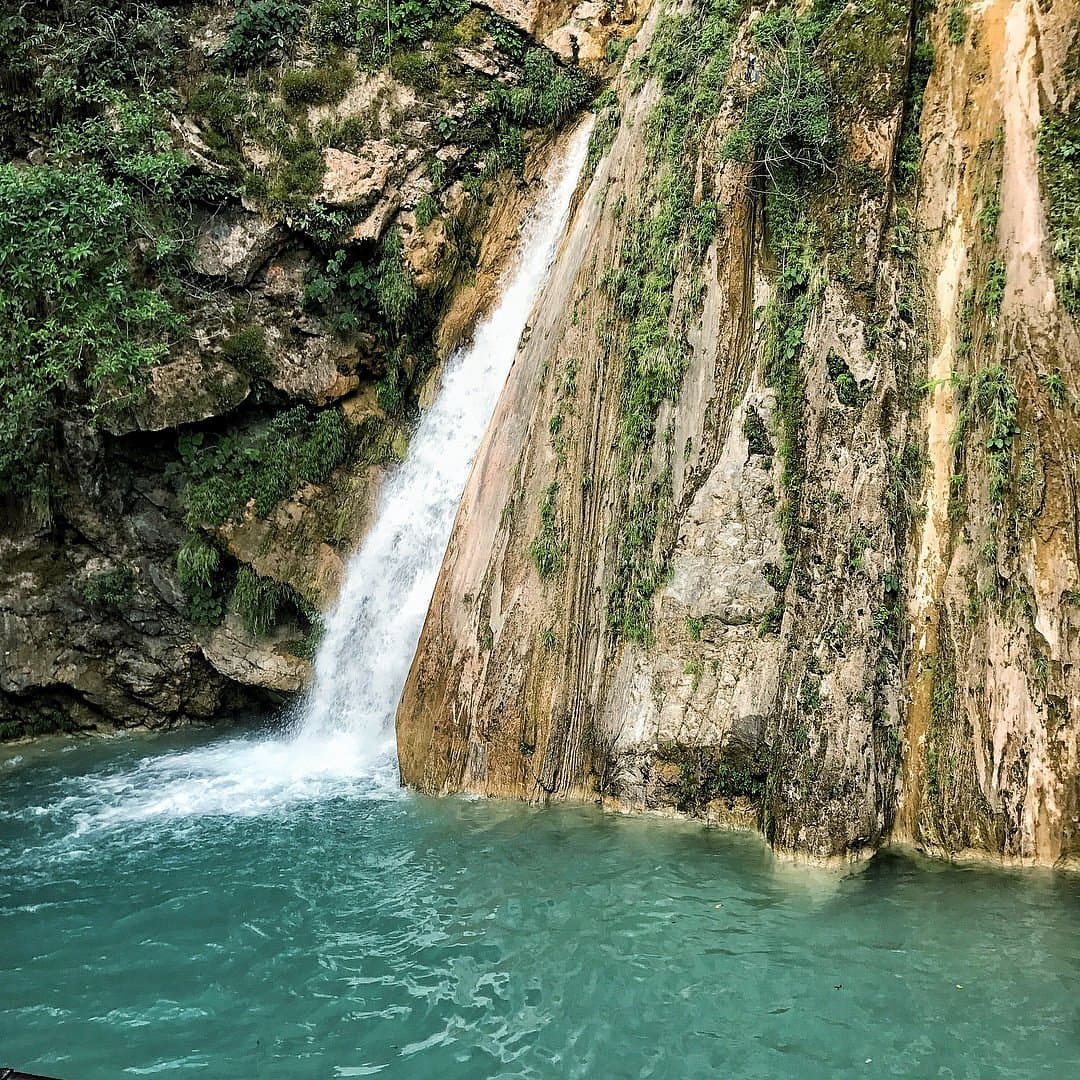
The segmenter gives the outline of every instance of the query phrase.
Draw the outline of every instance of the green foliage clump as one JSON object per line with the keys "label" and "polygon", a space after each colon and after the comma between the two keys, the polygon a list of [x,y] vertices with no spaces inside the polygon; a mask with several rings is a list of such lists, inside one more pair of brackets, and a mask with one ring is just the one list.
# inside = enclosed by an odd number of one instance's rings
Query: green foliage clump
{"label": "green foliage clump", "polygon": [[247,326],[231,334],[222,345],[222,355],[225,360],[248,373],[258,375],[267,373],[270,366],[264,330],[259,326]]}
{"label": "green foliage clump", "polygon": [[965,41],[967,30],[967,15],[964,0],[952,0],[947,14],[947,29],[950,42],[954,45],[961,45]]}
{"label": "green foliage clump", "polygon": [[754,42],[762,52],[764,68],[759,89],[749,99],[743,119],[725,140],[721,153],[729,159],[752,162],[770,187],[791,171],[819,173],[828,168],[837,148],[837,137],[832,120],[828,84],[825,74],[815,56],[813,34],[807,19],[798,17],[790,7],[782,7],[766,13],[754,23]]}
{"label": "green foliage clump", "polygon": [[497,109],[519,124],[558,127],[585,104],[591,93],[590,81],[579,69],[561,67],[547,49],[533,49],[524,56],[524,78],[520,85],[507,89],[499,89],[492,96]]}
{"label": "green foliage clump", "polygon": [[994,259],[987,268],[987,277],[982,290],[981,299],[985,317],[990,326],[997,322],[1005,293],[1006,277],[1006,270],[1004,262],[999,259]]}
{"label": "green foliage clump", "polygon": [[953,439],[955,445],[961,449],[971,422],[981,423],[986,431],[985,447],[989,473],[991,504],[1000,507],[1008,490],[1013,444],[1020,430],[1018,420],[1018,399],[1012,377],[1002,365],[996,364],[976,372],[971,376],[960,381],[958,389],[961,406]]}
{"label": "green foliage clump", "polygon": [[283,51],[294,42],[306,20],[307,13],[303,5],[292,0],[241,0],[227,37],[214,59],[220,66],[242,71],[263,63],[275,53]]}
{"label": "green foliage clump", "polygon": [[105,569],[88,574],[81,584],[81,591],[84,599],[92,607],[103,611],[122,612],[130,607],[134,592],[134,573],[131,568],[124,566]]}
{"label": "green foliage clump", "polygon": [[375,290],[381,310],[395,331],[400,332],[407,317],[413,310],[418,300],[418,292],[404,255],[400,232],[396,229],[389,231],[383,243],[382,256],[378,265]]}
{"label": "green foliage clump", "polygon": [[1080,105],[1074,104],[1069,111],[1044,118],[1040,125],[1038,141],[1041,180],[1057,264],[1057,286],[1061,302],[1073,316],[1080,317]]}
{"label": "green foliage clump", "polygon": [[433,92],[439,88],[439,73],[434,61],[434,57],[421,51],[402,51],[395,54],[391,61],[391,71],[399,81],[421,92]]}
{"label": "green foliage clump", "polygon": [[749,453],[771,459],[773,452],[773,447],[764,420],[756,408],[751,405],[747,409],[744,419],[743,432],[747,441]]}
{"label": "green foliage clump", "polygon": [[347,429],[340,412],[332,408],[315,414],[301,406],[274,416],[268,423],[252,432],[207,439],[203,432],[181,435],[178,444],[184,490],[185,521],[191,529],[240,519],[252,499],[256,515],[266,516],[280,500],[293,493],[301,483],[322,483],[347,458],[350,448]]}
{"label": "green foliage clump", "polygon": [[329,66],[308,69],[298,68],[285,72],[280,79],[280,93],[286,105],[295,108],[340,102],[354,81],[354,71],[343,62]]}
{"label": "green foliage clump", "polygon": [[428,194],[423,196],[418,202],[415,211],[416,222],[419,228],[424,229],[436,218],[439,212],[439,206],[438,202],[432,195]]}
{"label": "green foliage clump", "polygon": [[607,153],[614,141],[621,119],[617,99],[613,91],[609,88],[598,98],[593,107],[596,115],[595,123],[590,136],[583,177],[587,180],[593,176],[600,161]]}
{"label": "green foliage clump", "polygon": [[902,193],[910,190],[918,175],[921,152],[920,127],[925,90],[933,67],[934,57],[932,44],[925,15],[921,15],[916,22],[915,38],[909,70],[903,118],[894,165],[897,187]]}
{"label": "green foliage clump", "polygon": [[566,553],[565,544],[560,535],[556,519],[555,502],[558,490],[558,484],[553,482],[546,490],[540,504],[540,528],[529,549],[529,552],[538,574],[542,580],[548,580],[559,572],[563,567]]}
{"label": "green foliage clump", "polygon": [[290,598],[291,590],[285,585],[272,579],[261,577],[248,566],[242,566],[237,573],[232,599],[233,610],[239,615],[246,630],[253,636],[257,638],[266,636],[277,624],[280,610]]}
{"label": "green foliage clump", "polygon": [[652,596],[666,578],[666,562],[656,554],[658,533],[670,508],[669,477],[665,476],[647,491],[633,499],[621,524],[614,572],[608,591],[608,628],[624,640],[647,644],[651,639]]}
{"label": "green foliage clump", "polygon": [[139,211],[123,183],[109,180],[96,165],[18,168],[0,164],[0,468],[0,491],[25,491],[51,451],[60,417],[65,411],[91,419],[104,408],[139,394],[149,368],[167,354],[169,342],[182,326],[169,300],[159,290],[141,286],[128,254]]}
{"label": "green foliage clump", "polygon": [[[703,812],[711,801],[718,799],[747,798],[755,800],[760,799],[764,793],[768,769],[765,758],[756,754],[727,755],[713,747],[666,743],[657,748],[657,757],[659,761],[677,766],[680,773],[669,789],[674,805],[680,812],[694,814]],[[692,674],[701,665],[695,665]]]}
{"label": "green foliage clump", "polygon": [[838,401],[842,405],[850,407],[858,406],[864,403],[866,396],[859,387],[846,362],[838,353],[830,352],[827,357],[827,368],[828,374],[834,386]]}
{"label": "green foliage clump", "polygon": [[188,614],[195,625],[214,625],[220,622],[224,612],[225,604],[221,586],[221,553],[217,547],[210,543],[200,533],[190,532],[177,553],[176,564],[180,583],[188,600]]}

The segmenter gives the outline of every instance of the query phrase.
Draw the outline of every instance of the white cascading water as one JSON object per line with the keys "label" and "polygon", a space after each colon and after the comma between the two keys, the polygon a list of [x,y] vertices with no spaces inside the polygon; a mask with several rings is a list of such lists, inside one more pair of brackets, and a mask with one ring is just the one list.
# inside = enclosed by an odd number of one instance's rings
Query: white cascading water
{"label": "white cascading water", "polygon": [[505,279],[499,304],[478,327],[471,345],[449,360],[437,399],[418,424],[405,460],[389,475],[381,491],[373,527],[349,563],[339,601],[328,617],[326,633],[316,659],[313,684],[286,738],[236,739],[145,760],[135,770],[93,776],[80,819],[84,828],[153,817],[260,813],[297,800],[349,793],[388,794],[397,789],[393,721],[400,695],[409,671],[470,467],[517,351],[517,345],[565,231],[572,197],[588,151],[589,125],[583,125],[573,134],[564,157],[550,168],[543,191],[523,228],[519,258]]}

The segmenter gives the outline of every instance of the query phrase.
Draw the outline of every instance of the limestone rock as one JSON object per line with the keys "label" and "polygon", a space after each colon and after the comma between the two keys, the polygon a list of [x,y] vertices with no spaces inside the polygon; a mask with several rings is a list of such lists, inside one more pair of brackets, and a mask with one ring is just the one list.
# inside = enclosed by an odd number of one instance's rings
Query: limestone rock
{"label": "limestone rock", "polygon": [[269,380],[275,388],[291,396],[305,399],[315,405],[324,405],[350,394],[359,384],[359,377],[347,369],[355,369],[358,358],[355,350],[327,336],[322,335],[305,337],[298,342],[281,342],[278,333],[276,347],[271,348]]}
{"label": "limestone rock", "polygon": [[201,228],[196,242],[193,268],[199,273],[209,276],[226,278],[234,284],[246,284],[282,241],[284,233],[280,225],[257,214],[234,210],[225,212],[208,220]]}
{"label": "limestone rock", "polygon": [[116,410],[103,423],[108,431],[117,435],[137,431],[159,431],[225,414],[245,400],[250,392],[250,382],[247,376],[222,359],[190,353],[152,369],[147,387],[140,398]]}
{"label": "limestone rock", "polygon": [[383,140],[373,140],[364,144],[361,154],[330,148],[324,150],[325,172],[321,194],[322,201],[332,206],[353,206],[370,204],[384,191],[392,173],[401,156],[401,151],[390,142]]}
{"label": "limestone rock", "polygon": [[231,680],[242,685],[286,693],[295,693],[303,688],[310,670],[309,662],[290,653],[286,648],[280,631],[271,638],[256,640],[248,633],[235,613],[230,612],[222,625],[210,632],[201,642],[202,652],[214,669]]}

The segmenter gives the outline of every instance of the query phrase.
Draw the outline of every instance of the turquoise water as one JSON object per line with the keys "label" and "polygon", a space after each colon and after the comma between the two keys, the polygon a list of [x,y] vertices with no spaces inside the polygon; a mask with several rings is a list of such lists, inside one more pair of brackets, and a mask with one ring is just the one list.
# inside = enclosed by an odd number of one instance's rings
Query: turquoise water
{"label": "turquoise water", "polygon": [[514,805],[400,795],[382,778],[311,785],[270,775],[281,761],[256,740],[202,736],[131,738],[9,750],[0,766],[0,1062],[73,1080],[135,1075],[250,1077],[603,1077],[1072,1076],[1080,1059],[1080,881],[1066,876],[952,868],[886,855],[858,872],[835,874],[780,865],[754,838],[711,832],[684,823],[610,816],[584,808],[537,810]]}

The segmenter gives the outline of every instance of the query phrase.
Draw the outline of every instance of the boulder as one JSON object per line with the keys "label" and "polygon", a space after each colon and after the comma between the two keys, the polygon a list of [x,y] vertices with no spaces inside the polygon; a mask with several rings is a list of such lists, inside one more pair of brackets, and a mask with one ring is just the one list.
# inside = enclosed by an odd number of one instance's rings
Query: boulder
{"label": "boulder", "polygon": [[350,393],[359,386],[359,378],[354,372],[359,359],[356,350],[330,337],[320,335],[301,338],[297,343],[291,341],[271,350],[269,380],[275,388],[288,395],[304,399],[316,405],[325,405]]}
{"label": "boulder", "polygon": [[279,223],[268,220],[260,215],[239,210],[225,212],[206,221],[201,228],[196,241],[193,267],[197,272],[208,276],[225,278],[235,284],[246,284],[257,270],[274,252],[285,236]]}
{"label": "boulder", "polygon": [[256,640],[249,634],[236,614],[230,612],[223,623],[211,631],[200,643],[204,657],[218,673],[233,681],[242,685],[285,693],[296,693],[303,688],[310,672],[310,663],[289,652],[281,638],[284,633],[278,632],[272,638]]}
{"label": "boulder", "polygon": [[372,140],[364,145],[361,152],[355,153],[329,148],[324,153],[326,170],[320,197],[327,204],[333,206],[369,205],[382,194],[401,155],[401,150],[386,140]]}
{"label": "boulder", "polygon": [[247,376],[222,359],[189,353],[152,369],[147,387],[139,399],[115,406],[104,418],[103,427],[116,436],[137,431],[159,431],[225,414],[246,399],[250,392],[250,382]]}

